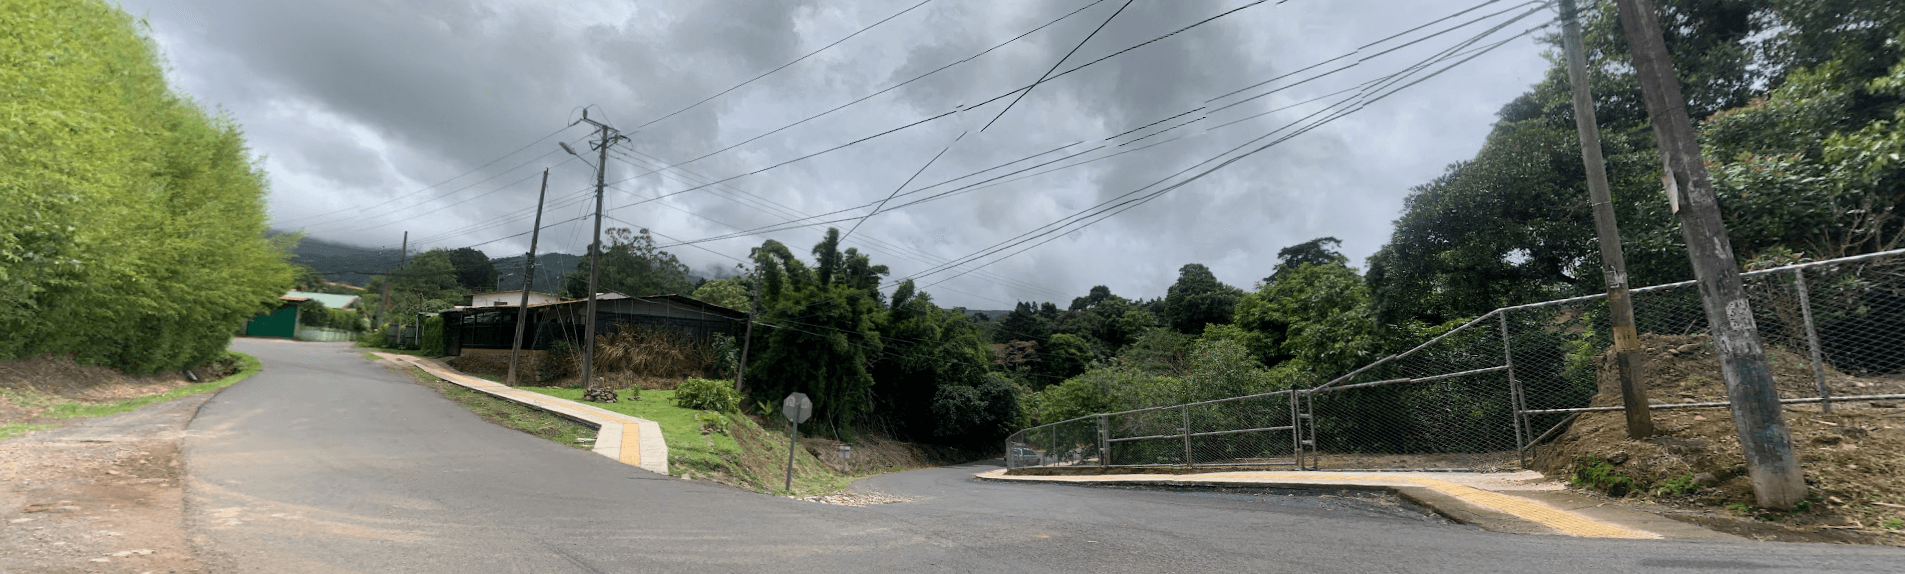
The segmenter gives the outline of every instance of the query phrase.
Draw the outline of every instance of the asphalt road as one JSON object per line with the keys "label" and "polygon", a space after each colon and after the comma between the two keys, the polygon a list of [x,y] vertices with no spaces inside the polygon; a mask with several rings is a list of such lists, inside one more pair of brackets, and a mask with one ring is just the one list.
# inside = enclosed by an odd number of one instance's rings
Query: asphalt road
{"label": "asphalt road", "polygon": [[209,569],[224,572],[1312,572],[1899,572],[1905,569],[1905,551],[1887,548],[1776,543],[1621,541],[1490,533],[1377,506],[1331,499],[984,483],[970,479],[987,464],[899,473],[860,481],[854,488],[916,498],[910,502],[860,508],[822,505],[665,477],[488,423],[342,345],[244,339],[233,348],[262,358],[265,371],[222,392],[202,407],[186,438],[188,532]]}

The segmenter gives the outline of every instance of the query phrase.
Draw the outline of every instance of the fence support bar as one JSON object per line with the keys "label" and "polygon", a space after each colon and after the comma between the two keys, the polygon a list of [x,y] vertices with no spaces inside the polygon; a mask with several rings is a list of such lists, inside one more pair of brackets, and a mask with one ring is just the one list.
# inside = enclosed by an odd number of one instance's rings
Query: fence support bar
{"label": "fence support bar", "polygon": [[1810,353],[1810,357],[1815,377],[1817,389],[1823,412],[1831,413],[1830,391],[1826,383],[1821,354],[1821,349],[1809,303],[1809,294],[1803,268],[1794,268],[1793,273]]}
{"label": "fence support bar", "polygon": [[1312,389],[1312,391],[1329,392],[1394,384],[1415,383],[1428,382],[1465,376],[1484,374],[1506,370],[1509,366],[1499,366],[1418,378],[1410,378],[1394,379],[1361,383],[1324,388]]}
{"label": "fence support bar", "polygon": [[[1593,407],[1529,410],[1524,412],[1530,414],[1548,414],[1622,411],[1625,407]],[[1714,408],[1731,406],[1730,402],[1703,402],[1701,403],[1670,403],[1649,405],[1651,409]],[[1887,394],[1885,395],[1865,395],[1840,397],[1835,400],[1841,401],[1866,400],[1898,400],[1905,399],[1905,394]],[[1795,398],[1778,400],[1782,404],[1802,404],[1823,402],[1827,399],[1817,397]]]}
{"label": "fence support bar", "polygon": [[1216,436],[1256,432],[1265,432],[1294,430],[1295,426],[1281,426],[1277,427],[1268,427],[1244,429],[1220,431],[1213,431],[1188,434],[1191,437],[1201,437]]}
{"label": "fence support bar", "polygon": [[1527,441],[1526,440],[1525,423],[1522,412],[1524,408],[1521,386],[1513,368],[1511,337],[1506,312],[1498,314],[1503,346],[1504,366],[1510,389],[1511,419],[1515,431],[1522,468],[1528,468],[1528,462],[1526,454]]}

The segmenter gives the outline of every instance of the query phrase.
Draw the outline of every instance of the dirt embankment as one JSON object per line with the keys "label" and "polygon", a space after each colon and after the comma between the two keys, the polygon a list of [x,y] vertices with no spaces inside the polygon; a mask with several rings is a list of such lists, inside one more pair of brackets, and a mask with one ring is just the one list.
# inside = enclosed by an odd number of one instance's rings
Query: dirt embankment
{"label": "dirt embankment", "polygon": [[[102,403],[167,393],[192,383],[186,371],[170,371],[149,375],[131,375],[114,368],[76,364],[69,356],[48,355],[40,358],[0,361],[0,423],[43,423],[52,422],[41,415],[56,402],[44,399],[53,398],[90,403]],[[238,371],[236,363],[227,360],[189,369],[190,376],[202,381],[215,380]]]}
{"label": "dirt embankment", "polygon": [[[1779,512],[1753,508],[1754,499],[1731,415],[1727,408],[1655,409],[1651,412],[1657,435],[1643,440],[1628,440],[1623,412],[1584,413],[1551,443],[1537,450],[1536,468],[1550,476],[1615,496],[1645,499],[1668,506],[1680,518],[1759,538],[1905,545],[1905,411],[1898,400],[1837,401],[1828,415],[1817,404],[1785,405],[1785,417],[1812,493],[1799,510]],[[1718,359],[1705,336],[1644,336],[1646,385],[1652,403],[1727,402]],[[1817,397],[1816,379],[1807,358],[1772,348],[1767,353],[1782,398]],[[1905,394],[1905,377],[1854,377],[1828,369],[1826,381],[1834,396]],[[1620,390],[1610,352],[1597,358],[1599,392],[1590,403],[1596,406],[1620,405]]]}

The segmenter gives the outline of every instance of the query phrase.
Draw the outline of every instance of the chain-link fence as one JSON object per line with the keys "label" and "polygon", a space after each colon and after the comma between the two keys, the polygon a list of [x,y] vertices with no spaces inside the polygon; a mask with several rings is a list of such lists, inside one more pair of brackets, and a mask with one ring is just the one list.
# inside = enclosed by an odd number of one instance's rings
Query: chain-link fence
{"label": "chain-link fence", "polygon": [[[1619,383],[1603,354],[1611,345],[1605,294],[1497,309],[1410,349],[1375,362],[1314,388],[1090,416],[1023,430],[1008,439],[1008,466],[1290,466],[1315,469],[1509,470],[1526,466],[1531,449],[1549,440],[1581,412],[1622,410]],[[1905,250],[1744,273],[1754,318],[1783,403],[1832,408],[1833,403],[1905,398]],[[1705,314],[1694,281],[1631,290],[1638,333],[1650,357],[1646,373],[1652,409],[1727,408],[1727,393],[1716,366],[1709,368],[1695,358],[1713,361]]]}
{"label": "chain-link fence", "polygon": [[1142,467],[1151,466],[1300,466],[1296,420],[1298,416],[1292,390],[1202,402],[1094,415],[1031,428],[1015,433],[1007,442],[1007,462],[1009,467],[1055,466]]}

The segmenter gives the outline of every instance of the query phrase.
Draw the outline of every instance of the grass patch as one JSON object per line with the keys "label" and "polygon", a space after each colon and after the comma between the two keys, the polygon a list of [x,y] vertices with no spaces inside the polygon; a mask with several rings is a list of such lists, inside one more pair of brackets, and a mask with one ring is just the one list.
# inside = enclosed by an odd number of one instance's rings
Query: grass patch
{"label": "grass patch", "polygon": [[[857,478],[886,471],[880,468],[863,474],[842,474],[822,463],[804,449],[796,449],[792,491],[785,489],[788,446],[785,428],[764,429],[750,417],[677,407],[674,402],[674,390],[622,389],[623,400],[615,403],[587,403],[593,406],[653,421],[660,426],[669,450],[670,474],[680,477],[687,474],[758,492],[803,496],[837,492]],[[518,387],[523,390],[580,402],[583,389],[544,387]],[[638,394],[641,400],[629,400]]]}
{"label": "grass patch", "polygon": [[[489,422],[517,430],[574,448],[591,450],[598,431],[593,427],[560,417],[543,410],[476,391],[443,380],[419,368],[413,366],[405,368],[407,372],[423,384]],[[577,439],[591,439],[582,442]]]}
{"label": "grass patch", "polygon": [[[12,391],[0,389],[0,395],[20,406],[39,411],[36,416],[41,418],[62,419],[103,416],[124,413],[152,404],[192,395],[215,392],[250,377],[262,369],[261,361],[252,356],[234,351],[227,351],[240,367],[238,371],[220,379],[189,384],[172,390],[166,393],[113,401],[91,402],[66,399],[53,394],[28,391]],[[9,425],[9,429],[21,425]]]}
{"label": "grass patch", "polygon": [[59,425],[49,424],[23,423],[9,423],[7,424],[0,424],[0,440],[4,440],[25,434],[32,431],[45,430],[57,427]]}

